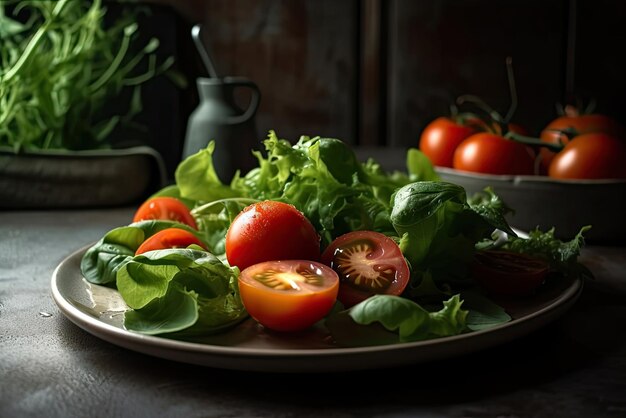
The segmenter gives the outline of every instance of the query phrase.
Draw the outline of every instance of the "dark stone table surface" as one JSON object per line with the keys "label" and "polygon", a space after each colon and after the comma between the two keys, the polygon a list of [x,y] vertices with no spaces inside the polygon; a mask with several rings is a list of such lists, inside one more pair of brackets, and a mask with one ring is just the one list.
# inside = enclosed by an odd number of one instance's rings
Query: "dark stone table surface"
{"label": "dark stone table surface", "polygon": [[580,258],[597,276],[586,284],[581,297],[571,309],[555,321],[526,336],[486,350],[449,359],[391,369],[319,374],[282,374],[224,370],[179,363],[134,352],[101,340],[77,327],[60,312],[51,296],[50,279],[55,267],[72,252],[99,239],[106,231],[129,222],[133,208],[92,210],[18,211],[0,212],[0,417],[369,417],[626,417],[626,247],[588,245]]}

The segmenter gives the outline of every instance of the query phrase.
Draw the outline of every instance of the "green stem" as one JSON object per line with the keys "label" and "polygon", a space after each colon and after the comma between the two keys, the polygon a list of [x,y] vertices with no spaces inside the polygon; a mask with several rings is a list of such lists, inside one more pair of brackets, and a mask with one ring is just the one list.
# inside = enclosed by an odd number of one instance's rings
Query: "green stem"
{"label": "green stem", "polygon": [[562,144],[557,144],[545,142],[537,138],[530,137],[518,134],[514,132],[509,131],[505,136],[506,138],[528,145],[535,146],[544,147],[550,150],[550,151],[557,152],[561,151],[564,147]]}
{"label": "green stem", "polygon": [[52,12],[50,19],[45,22],[37,31],[30,40],[24,51],[13,67],[7,71],[7,72],[1,79],[6,82],[9,81],[19,73],[21,69],[28,61],[41,41],[55,17],[59,15],[69,0],[60,0],[55,6]]}
{"label": "green stem", "polygon": [[518,100],[515,81],[512,64],[512,58],[507,56],[506,62],[507,72],[507,76],[509,84],[509,88],[511,99],[511,105],[505,117],[504,121],[507,125],[510,122],[516,110],[518,104]]}
{"label": "green stem", "polygon": [[107,81],[114,75],[116,71],[119,67],[129,48],[131,35],[136,31],[136,24],[132,24],[124,30],[124,36],[122,40],[122,43],[118,52],[109,68],[102,75],[95,83],[90,86],[90,91],[95,92],[102,88]]}

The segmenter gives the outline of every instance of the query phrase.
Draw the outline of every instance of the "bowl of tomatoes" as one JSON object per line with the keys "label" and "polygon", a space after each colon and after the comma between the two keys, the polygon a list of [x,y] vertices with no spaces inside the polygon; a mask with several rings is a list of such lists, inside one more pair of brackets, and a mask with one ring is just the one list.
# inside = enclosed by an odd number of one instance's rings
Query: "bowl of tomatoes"
{"label": "bowl of tomatoes", "polygon": [[586,226],[592,226],[584,235],[588,241],[598,243],[623,243],[626,235],[626,221],[623,215],[626,211],[626,128],[609,116],[598,114],[580,114],[571,112],[556,118],[545,127],[536,139],[500,125],[496,130],[486,130],[457,118],[439,118],[432,121],[421,133],[419,148],[433,163],[441,179],[463,186],[470,197],[490,187],[513,210],[508,219],[512,225],[525,230],[554,228],[556,237],[570,238]]}

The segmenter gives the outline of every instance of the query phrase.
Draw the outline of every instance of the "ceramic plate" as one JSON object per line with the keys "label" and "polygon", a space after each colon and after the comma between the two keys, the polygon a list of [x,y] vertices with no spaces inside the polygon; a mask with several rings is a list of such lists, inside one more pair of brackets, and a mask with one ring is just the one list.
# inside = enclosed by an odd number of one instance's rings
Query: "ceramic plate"
{"label": "ceramic plate", "polygon": [[363,347],[345,348],[336,346],[325,328],[319,325],[301,333],[280,334],[268,332],[250,318],[230,331],[206,337],[199,341],[182,341],[144,335],[125,330],[123,326],[123,313],[128,309],[118,292],[113,289],[89,283],[83,277],[80,270],[80,261],[87,248],[83,248],[70,255],[59,264],[53,274],[51,284],[53,298],[64,315],[81,328],[94,335],[113,344],[132,350],[154,356],[176,361],[219,368],[271,372],[318,372],[356,370],[390,367],[412,364],[450,357],[486,348],[518,338],[552,321],[571,307],[582,291],[582,280],[576,279],[550,280],[538,295],[516,302],[498,301],[514,319],[508,323],[485,330],[449,337],[417,342]]}

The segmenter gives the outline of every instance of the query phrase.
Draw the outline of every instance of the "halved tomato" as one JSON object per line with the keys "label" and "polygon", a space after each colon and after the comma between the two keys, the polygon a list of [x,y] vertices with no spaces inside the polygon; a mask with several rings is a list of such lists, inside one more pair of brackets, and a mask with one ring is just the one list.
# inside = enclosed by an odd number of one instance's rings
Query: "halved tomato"
{"label": "halved tomato", "polygon": [[489,293],[496,295],[511,296],[525,296],[530,294],[543,283],[550,269],[548,262],[540,258],[505,250],[483,250],[477,252],[471,265],[472,278]]}
{"label": "halved tomato", "polygon": [[306,260],[281,260],[258,263],[241,271],[238,281],[241,298],[244,305],[251,317],[269,329],[277,331],[296,331],[306,329],[324,317],[332,308],[336,300],[339,286],[339,279],[336,273],[330,268],[320,263]]}
{"label": "halved tomato", "polygon": [[343,235],[334,240],[327,248],[322,255],[322,262],[330,267],[338,273],[340,281],[338,298],[346,307],[350,307],[376,294],[400,295],[407,286],[410,276],[410,271],[407,263],[399,247],[392,239],[381,233],[370,231],[354,231]]}
{"label": "halved tomato", "polygon": [[206,250],[206,245],[191,232],[177,228],[168,228],[158,232],[151,236],[142,243],[136,251],[135,254],[142,254],[148,251],[172,248],[185,248],[192,244],[198,245]]}

